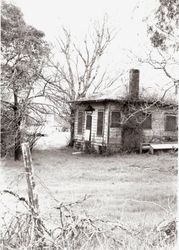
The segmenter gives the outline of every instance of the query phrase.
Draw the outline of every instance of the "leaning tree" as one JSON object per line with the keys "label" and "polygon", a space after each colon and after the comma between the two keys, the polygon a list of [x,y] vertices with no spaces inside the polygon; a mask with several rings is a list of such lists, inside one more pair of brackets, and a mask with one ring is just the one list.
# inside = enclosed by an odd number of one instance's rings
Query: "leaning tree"
{"label": "leaning tree", "polygon": [[[2,122],[1,126],[2,138],[4,138],[6,133],[12,133],[11,137],[14,150],[14,159],[19,161],[21,154],[21,148],[20,146],[22,138],[21,127],[25,119],[32,114],[32,111],[38,112],[42,107],[32,101],[34,96],[43,96],[45,91],[46,83],[42,83],[40,76],[44,69],[49,52],[49,48],[48,45],[44,39],[44,33],[31,26],[27,25],[24,20],[21,10],[14,5],[2,2],[1,19],[1,70],[2,68],[1,77],[1,88]],[[32,115],[32,120],[36,117]]]}

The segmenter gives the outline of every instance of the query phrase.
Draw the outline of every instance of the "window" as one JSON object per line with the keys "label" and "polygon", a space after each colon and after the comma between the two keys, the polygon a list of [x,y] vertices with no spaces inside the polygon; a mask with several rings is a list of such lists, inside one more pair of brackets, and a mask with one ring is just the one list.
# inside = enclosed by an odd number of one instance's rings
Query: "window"
{"label": "window", "polygon": [[97,136],[102,136],[103,132],[103,122],[104,112],[102,111],[98,111],[97,126]]}
{"label": "window", "polygon": [[91,114],[87,114],[86,117],[86,128],[87,130],[91,130],[91,124],[92,118]]}
{"label": "window", "polygon": [[143,117],[142,120],[143,118],[142,127],[144,129],[152,129],[152,114],[150,113],[143,113]]}
{"label": "window", "polygon": [[166,115],[165,120],[165,131],[176,131],[177,129],[177,119],[175,115]]}
{"label": "window", "polygon": [[82,134],[82,130],[83,118],[83,112],[82,111],[78,111],[78,134]]}
{"label": "window", "polygon": [[121,115],[119,111],[112,111],[111,114],[111,128],[113,128],[120,127],[121,117]]}

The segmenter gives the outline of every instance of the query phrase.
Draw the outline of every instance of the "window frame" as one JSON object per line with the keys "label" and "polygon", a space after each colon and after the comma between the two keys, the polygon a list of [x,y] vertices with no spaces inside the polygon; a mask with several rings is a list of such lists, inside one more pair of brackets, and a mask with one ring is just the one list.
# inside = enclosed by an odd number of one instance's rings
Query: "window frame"
{"label": "window frame", "polygon": [[[165,115],[164,124],[164,131],[167,132],[177,132],[177,115],[175,114],[166,113]],[[168,128],[167,127],[167,117],[174,117],[175,119],[175,129],[172,129],[172,130]]]}
{"label": "window frame", "polygon": [[[151,130],[152,128],[152,114],[153,113],[149,112],[144,113],[143,111],[142,116],[145,115],[146,117],[142,122],[142,129],[147,130]],[[150,118],[150,127],[144,127],[144,121],[145,123],[147,118]],[[143,120],[143,117],[142,118]]]}
{"label": "window frame", "polygon": [[[97,113],[97,127],[96,136],[98,137],[102,137],[104,132],[104,110],[100,109],[102,110],[98,110]],[[98,126],[99,122],[98,124],[99,120],[98,119],[99,117],[99,113],[102,113],[103,114],[102,121],[102,130],[100,134],[99,133]]]}
{"label": "window frame", "polygon": [[[121,111],[117,110],[112,110],[110,113],[110,128],[120,128],[121,126]],[[119,122],[118,126],[114,125],[112,119],[113,116],[111,115],[114,113],[119,113],[120,115],[120,124]],[[117,123],[117,122],[116,121],[116,123]]]}

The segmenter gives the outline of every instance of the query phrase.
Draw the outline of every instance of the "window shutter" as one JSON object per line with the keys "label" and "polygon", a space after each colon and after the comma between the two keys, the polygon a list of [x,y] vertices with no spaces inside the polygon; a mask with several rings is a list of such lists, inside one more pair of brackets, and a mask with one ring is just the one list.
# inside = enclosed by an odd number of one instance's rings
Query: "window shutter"
{"label": "window shutter", "polygon": [[102,111],[98,111],[97,127],[97,136],[101,136],[103,133],[103,122],[104,112]]}

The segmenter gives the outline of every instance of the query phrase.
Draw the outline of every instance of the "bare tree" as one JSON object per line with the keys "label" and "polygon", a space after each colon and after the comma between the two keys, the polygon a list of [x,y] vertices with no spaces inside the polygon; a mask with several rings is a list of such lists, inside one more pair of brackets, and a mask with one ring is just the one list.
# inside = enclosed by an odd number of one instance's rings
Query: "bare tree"
{"label": "bare tree", "polygon": [[53,104],[58,105],[58,110],[59,114],[62,118],[67,120],[70,124],[71,132],[71,139],[69,145],[72,146],[73,144],[74,128],[74,123],[75,105],[73,101],[77,100],[82,97],[86,97],[90,93],[92,93],[103,90],[111,86],[118,77],[111,78],[107,75],[107,71],[100,68],[101,58],[104,54],[107,48],[111,42],[113,38],[112,33],[107,26],[106,20],[105,18],[101,26],[95,26],[92,34],[87,36],[85,40],[80,44],[80,46],[75,43],[73,38],[71,34],[67,29],[63,28],[64,38],[57,39],[58,49],[60,52],[60,62],[55,63],[51,61],[51,66],[53,69],[54,74],[52,78],[45,79],[50,85],[49,97]]}

